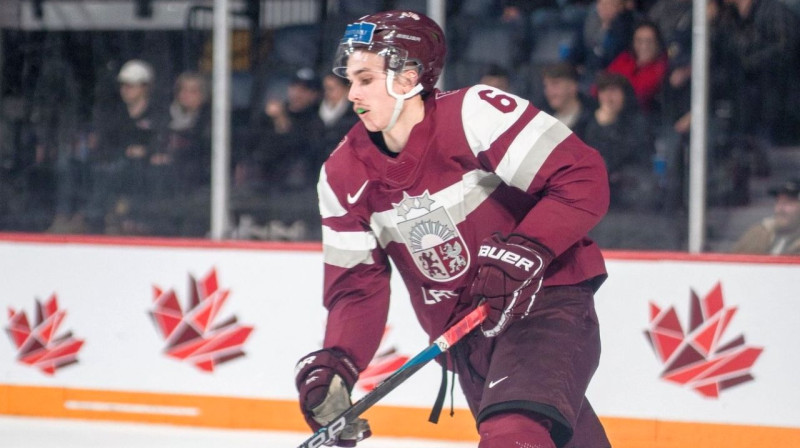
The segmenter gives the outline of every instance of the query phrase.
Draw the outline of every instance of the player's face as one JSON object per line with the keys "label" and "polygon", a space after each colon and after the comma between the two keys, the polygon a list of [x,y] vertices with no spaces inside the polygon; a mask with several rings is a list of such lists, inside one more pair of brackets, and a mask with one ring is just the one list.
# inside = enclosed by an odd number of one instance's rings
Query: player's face
{"label": "player's face", "polygon": [[776,231],[783,233],[788,233],[800,229],[800,200],[796,198],[785,195],[779,195],[776,201],[774,215],[775,219]]}
{"label": "player's face", "polygon": [[[384,68],[384,58],[374,53],[363,51],[356,51],[348,59],[347,64],[346,75],[351,84],[348,97],[353,104],[354,109],[369,131],[376,132],[386,128],[389,124],[396,100],[388,92],[386,86],[386,72]],[[395,81],[394,91],[400,93],[399,83]]]}

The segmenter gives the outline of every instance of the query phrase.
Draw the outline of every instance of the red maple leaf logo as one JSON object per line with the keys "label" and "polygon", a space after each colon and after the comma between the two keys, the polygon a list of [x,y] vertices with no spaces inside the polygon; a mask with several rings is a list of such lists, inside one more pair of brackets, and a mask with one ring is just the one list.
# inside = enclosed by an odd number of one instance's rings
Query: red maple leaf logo
{"label": "red maple leaf logo", "polygon": [[[363,390],[367,392],[373,390],[376,386],[400,367],[410,358],[406,355],[398,354],[396,348],[391,347],[379,351],[364,371],[359,376],[358,386]],[[386,326],[383,335],[381,344],[382,346],[390,330],[390,326]]]}
{"label": "red maple leaf logo", "polygon": [[58,369],[77,362],[77,355],[85,340],[75,339],[70,331],[61,335],[57,335],[59,328],[66,317],[66,311],[59,310],[56,294],[52,294],[46,303],[42,304],[39,299],[36,299],[36,315],[35,324],[32,328],[24,311],[16,311],[9,307],[8,312],[9,322],[5,329],[18,350],[17,361],[38,368],[45,374],[52,375]]}
{"label": "red maple leaf logo", "polygon": [[745,336],[740,335],[723,344],[723,335],[738,308],[725,306],[720,282],[713,289],[702,300],[691,290],[691,305],[688,329],[684,332],[674,307],[664,310],[660,309],[656,304],[650,302],[650,329],[645,331],[645,336],[665,368],[661,375],[663,379],[689,387],[707,397],[717,398],[722,390],[753,380],[750,369],[764,349],[745,345]]}
{"label": "red maple leaf logo", "polygon": [[227,299],[230,291],[219,289],[217,279],[216,270],[212,269],[208,275],[198,281],[189,275],[190,298],[186,312],[182,310],[176,294],[172,289],[165,291],[154,285],[154,307],[149,312],[167,345],[164,351],[168,356],[191,363],[202,370],[212,372],[216,366],[244,355],[242,347],[254,328],[238,324],[235,316],[216,324],[214,322]]}

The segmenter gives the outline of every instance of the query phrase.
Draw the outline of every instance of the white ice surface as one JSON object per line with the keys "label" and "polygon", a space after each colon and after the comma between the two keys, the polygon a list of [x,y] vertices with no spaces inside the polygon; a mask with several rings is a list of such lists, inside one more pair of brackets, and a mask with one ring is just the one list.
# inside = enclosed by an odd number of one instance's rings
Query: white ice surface
{"label": "white ice surface", "polygon": [[[164,425],[89,421],[66,419],[29,418],[0,416],[0,447],[5,448],[187,448],[294,448],[304,441],[311,433],[228,430]],[[358,444],[358,448],[474,448],[476,444],[400,438],[382,438],[374,436]]]}

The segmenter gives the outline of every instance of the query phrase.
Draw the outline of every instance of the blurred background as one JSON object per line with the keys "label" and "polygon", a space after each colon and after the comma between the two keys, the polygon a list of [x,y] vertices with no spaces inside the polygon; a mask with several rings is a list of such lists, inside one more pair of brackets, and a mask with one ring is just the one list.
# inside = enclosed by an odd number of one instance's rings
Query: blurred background
{"label": "blurred background", "polygon": [[[480,83],[493,84],[522,97],[567,123],[578,135],[602,153],[610,170],[612,210],[591,235],[606,249],[689,251],[690,201],[702,204],[701,252],[742,252],[739,240],[751,227],[772,218],[782,197],[799,200],[796,179],[800,177],[800,8],[798,0],[707,0],[706,8],[708,72],[693,66],[693,0],[537,0],[527,1],[229,0],[229,21],[228,138],[222,232],[212,235],[212,152],[218,151],[212,124],[214,105],[214,10],[221,2],[179,0],[6,0],[0,3],[0,232],[208,238],[284,241],[318,241],[320,236],[315,185],[320,165],[356,120],[346,101],[347,85],[330,75],[330,61],[346,24],[367,13],[396,8],[426,12],[438,6],[448,40],[448,61],[440,86],[444,91]],[[690,142],[696,115],[706,113],[702,152],[706,161],[700,198],[690,186]],[[705,72],[706,111],[692,110],[692,79]],[[796,216],[794,234],[800,240]]]}

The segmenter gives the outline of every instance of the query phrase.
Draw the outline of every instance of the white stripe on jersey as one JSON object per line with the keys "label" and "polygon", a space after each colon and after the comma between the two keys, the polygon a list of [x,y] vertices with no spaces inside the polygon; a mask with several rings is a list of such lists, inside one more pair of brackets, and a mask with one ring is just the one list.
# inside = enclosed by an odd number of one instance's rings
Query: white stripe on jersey
{"label": "white stripe on jersey", "polygon": [[[445,207],[450,217],[456,225],[466,220],[467,216],[486,200],[489,196],[502,182],[496,174],[479,170],[474,170],[463,175],[462,180],[430,195],[434,208]],[[405,243],[397,227],[399,221],[396,209],[391,209],[383,212],[373,213],[370,225],[381,246],[385,247],[391,242]]]}
{"label": "white stripe on jersey", "polygon": [[[521,116],[529,105],[529,101],[516,96],[485,85],[477,85],[470,88],[465,95],[462,106],[462,122],[465,126],[464,131],[469,145],[472,151],[476,156],[481,152],[489,149],[492,143],[512,126]],[[516,101],[517,105],[513,111],[507,112],[502,112],[486,100],[479,97],[479,92],[484,90],[493,90],[492,95],[505,95]]]}
{"label": "white stripe on jersey", "polygon": [[319,180],[317,186],[319,205],[320,212],[322,219],[333,217],[339,217],[344,216],[347,212],[338,200],[333,190],[328,182],[325,168],[324,165],[320,172]]}
{"label": "white stripe on jersey", "polygon": [[378,246],[374,235],[370,232],[361,231],[349,232],[338,232],[325,225],[322,226],[323,258],[325,263],[344,268],[350,268],[360,264],[373,264],[372,251]]}
{"label": "white stripe on jersey", "polygon": [[553,150],[571,134],[571,130],[555,118],[541,111],[528,124],[515,139],[498,165],[495,171],[506,183],[522,190],[527,191],[535,176]]}
{"label": "white stripe on jersey", "polygon": [[[358,231],[338,232],[326,225],[322,225],[323,258],[325,263],[344,268],[350,268],[360,264],[373,264],[372,251],[378,245],[372,232]],[[338,200],[332,188],[328,182],[325,167],[323,166],[317,188],[318,192],[320,213],[322,218],[340,217],[346,215],[347,211]]]}

